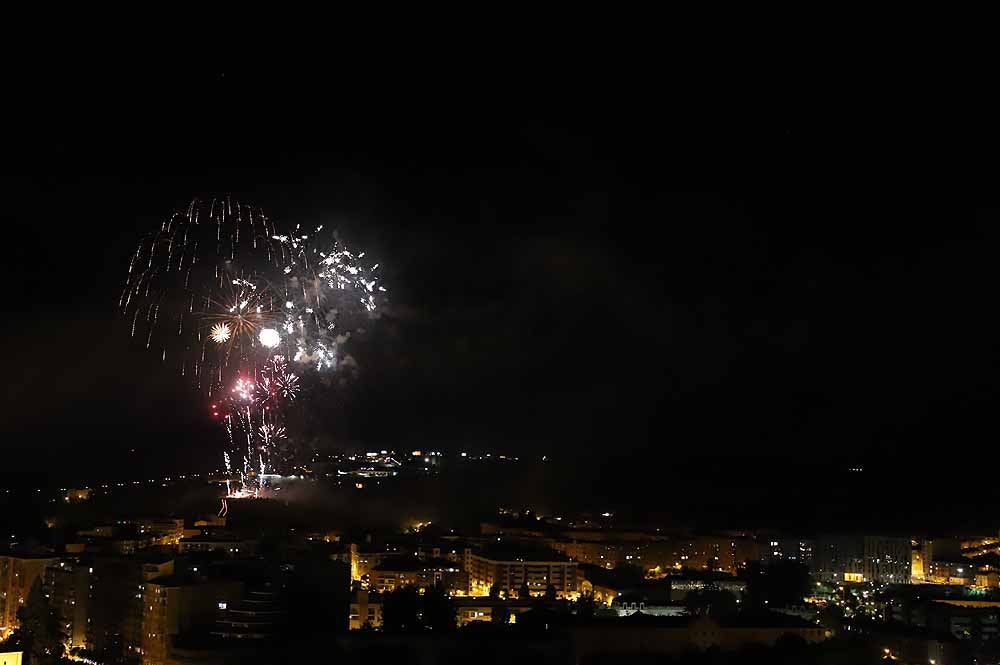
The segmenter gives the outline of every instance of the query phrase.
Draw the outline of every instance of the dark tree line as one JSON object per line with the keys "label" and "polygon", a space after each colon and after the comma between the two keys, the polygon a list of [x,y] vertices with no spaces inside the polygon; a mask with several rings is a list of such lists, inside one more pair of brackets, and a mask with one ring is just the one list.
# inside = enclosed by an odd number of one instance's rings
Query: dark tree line
{"label": "dark tree line", "polygon": [[446,631],[455,630],[457,623],[457,610],[451,598],[441,589],[436,587],[427,589],[421,594],[415,587],[407,586],[382,595],[382,629],[387,632],[410,632],[426,630],[437,631]]}

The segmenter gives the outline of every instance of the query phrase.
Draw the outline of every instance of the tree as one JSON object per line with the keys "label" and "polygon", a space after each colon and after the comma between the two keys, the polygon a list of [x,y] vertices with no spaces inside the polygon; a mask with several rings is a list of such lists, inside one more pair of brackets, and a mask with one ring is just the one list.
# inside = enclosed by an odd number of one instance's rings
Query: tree
{"label": "tree", "polygon": [[556,600],[557,594],[556,588],[551,584],[546,587],[544,594],[544,598],[548,601],[552,601]]}
{"label": "tree", "polygon": [[457,623],[457,611],[452,599],[440,588],[427,589],[421,596],[415,587],[407,586],[382,595],[383,630],[387,632],[411,632],[427,629],[438,631],[454,630]]}
{"label": "tree", "polygon": [[422,622],[425,627],[435,631],[448,631],[456,629],[457,610],[452,600],[442,588],[435,587],[427,590],[421,598],[422,613]]}
{"label": "tree", "polygon": [[575,612],[578,618],[589,619],[594,617],[596,609],[596,602],[593,593],[587,593],[581,594],[575,604]]}
{"label": "tree", "polygon": [[41,579],[37,578],[33,584],[23,606],[18,609],[17,614],[19,622],[19,638],[22,650],[28,653],[31,665],[56,665],[64,656],[64,637],[59,619],[51,609],[42,590]]}
{"label": "tree", "polygon": [[835,605],[829,604],[818,613],[817,618],[819,625],[833,635],[838,635],[842,629],[844,617],[844,613],[842,609]]}
{"label": "tree", "polygon": [[387,632],[403,632],[415,630],[419,625],[418,621],[419,605],[419,598],[416,588],[407,586],[382,595],[383,629]]}
{"label": "tree", "polygon": [[495,624],[504,625],[508,624],[510,620],[510,611],[506,604],[497,603],[493,605],[491,613],[491,623]]}
{"label": "tree", "polygon": [[613,584],[620,587],[625,586],[638,586],[644,581],[646,572],[642,567],[636,566],[629,564],[618,564],[611,572],[611,580]]}
{"label": "tree", "polygon": [[500,595],[500,589],[498,585],[494,583],[490,586],[489,593],[489,597],[492,599],[498,599]]}
{"label": "tree", "polygon": [[689,593],[685,599],[685,604],[693,614],[701,615],[724,616],[735,614],[738,608],[737,600],[734,594],[725,590],[705,589]]}
{"label": "tree", "polygon": [[746,571],[747,579],[747,596],[748,604],[754,607],[780,607],[802,603],[805,596],[809,594],[812,588],[808,570],[804,565],[794,561],[782,560],[767,566],[762,566],[758,563],[749,564]]}
{"label": "tree", "polygon": [[518,593],[518,599],[527,599],[531,597],[529,588],[526,581],[520,587]]}

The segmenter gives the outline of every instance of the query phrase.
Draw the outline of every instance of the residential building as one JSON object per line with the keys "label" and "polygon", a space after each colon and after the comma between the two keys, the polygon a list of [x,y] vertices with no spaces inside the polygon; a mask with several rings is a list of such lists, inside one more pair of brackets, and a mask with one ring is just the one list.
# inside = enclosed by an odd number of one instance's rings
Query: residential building
{"label": "residential building", "polygon": [[93,567],[88,563],[81,563],[72,559],[64,559],[46,569],[44,576],[44,588],[51,608],[60,619],[61,627],[66,637],[66,643],[71,647],[86,647],[88,626],[90,622],[90,594],[93,576]]}
{"label": "residential building", "polygon": [[900,606],[902,611],[893,611],[893,618],[906,624],[928,629],[933,632],[948,633],[960,640],[992,641],[1000,638],[1000,601],[985,601],[962,598],[957,599],[935,598],[912,604]]}
{"label": "residential building", "polygon": [[1000,573],[996,570],[991,570],[987,571],[976,571],[975,586],[991,589],[996,589],[1000,588]]}
{"label": "residential building", "polygon": [[154,553],[143,553],[132,557],[100,556],[93,559],[87,635],[88,648],[98,653],[109,652],[116,657],[128,658],[140,653],[142,636],[142,602],[145,582],[154,578],[172,574],[174,570],[173,556]]}
{"label": "residential building", "polygon": [[873,536],[865,536],[864,541],[864,565],[863,572],[865,581],[887,584],[906,584],[910,582],[912,544],[909,538]]}
{"label": "residential building", "polygon": [[813,556],[814,544],[812,540],[794,537],[775,535],[763,535],[758,539],[759,559],[763,565],[769,565],[778,561],[796,561],[811,569],[813,565]]}
{"label": "residential building", "polygon": [[911,583],[921,583],[926,581],[929,566],[933,559],[932,554],[932,541],[925,539],[911,541]]}
{"label": "residential building", "polygon": [[960,541],[960,544],[963,555],[969,557],[990,554],[995,554],[1000,555],[1000,535],[973,538]]}
{"label": "residential building", "polygon": [[367,576],[386,559],[394,558],[399,556],[399,551],[386,551],[377,550],[373,551],[358,551],[356,559],[357,579]]}
{"label": "residential building", "polygon": [[457,622],[459,626],[465,626],[474,622],[493,622],[493,615],[497,612],[504,612],[509,623],[516,623],[518,616],[535,608],[539,599],[528,599],[508,598],[504,599],[484,597],[462,597],[454,599],[456,608]]}
{"label": "residential building", "polygon": [[150,537],[154,545],[177,545],[183,537],[191,537],[201,534],[200,530],[186,530],[184,518],[147,518],[135,520],[131,522],[141,537]]}
{"label": "residential building", "polygon": [[550,547],[579,563],[599,566],[611,569],[626,561],[625,544],[605,541],[587,541],[575,540],[560,540],[551,542]]}
{"label": "residential building", "polygon": [[638,544],[639,557],[633,556],[631,561],[626,555],[626,563],[635,563],[649,570],[665,571],[671,569],[716,572],[734,574],[749,561],[760,560],[760,545],[751,538],[740,535],[701,535],[685,537],[659,538]]}
{"label": "residential building", "polygon": [[976,565],[968,559],[952,560],[933,560],[927,570],[926,581],[935,584],[966,585],[971,585],[975,583],[976,575]]}
{"label": "residential building", "polygon": [[494,547],[471,555],[469,578],[470,593],[474,595],[488,595],[491,587],[495,585],[509,597],[517,595],[524,584],[531,594],[542,594],[551,584],[559,597],[574,597],[578,595],[577,578],[577,563],[569,560],[563,555],[551,550],[516,550]]}
{"label": "residential building", "polygon": [[349,630],[358,630],[366,627],[376,629],[382,626],[382,615],[380,597],[378,593],[371,593],[367,590],[359,589],[353,593],[350,605],[349,624]]}
{"label": "residential building", "polygon": [[10,555],[0,555],[0,635],[5,636],[18,626],[17,611],[23,605],[32,586],[36,580],[42,580],[46,567],[58,563],[58,558],[44,555]]}
{"label": "residential building", "polygon": [[249,558],[255,556],[257,551],[257,541],[245,539],[232,534],[220,532],[209,532],[194,536],[181,538],[178,543],[178,552],[182,554],[200,552],[215,552],[224,554],[231,558]]}
{"label": "residential building", "polygon": [[442,544],[428,547],[424,546],[418,546],[415,551],[417,557],[423,559],[444,559],[458,565],[457,567],[467,570],[470,563],[470,558],[473,551],[471,547],[463,541],[453,542],[446,541]]}
{"label": "residential building", "polygon": [[905,584],[910,583],[912,547],[910,538],[846,535],[825,535],[818,540],[814,554],[814,572],[819,580],[829,582],[867,582],[885,584]]}
{"label": "residential building", "polygon": [[243,597],[232,602],[224,600],[218,602],[219,618],[212,634],[224,639],[244,643],[248,642],[261,643],[275,640],[287,622],[287,612],[282,598],[273,585],[269,583],[246,591]]}
{"label": "residential building", "polygon": [[174,575],[169,575],[148,580],[144,585],[142,600],[142,626],[141,649],[142,665],[162,665],[170,663],[170,647],[177,636],[198,627],[208,627],[214,624],[220,610],[239,600],[242,594],[242,585],[237,582],[208,581],[202,578]]}
{"label": "residential building", "polygon": [[383,560],[382,564],[369,573],[369,588],[383,593],[407,586],[413,586],[423,590],[439,586],[448,591],[464,594],[469,593],[469,575],[455,563],[444,559],[436,559],[422,560],[415,557],[397,557]]}

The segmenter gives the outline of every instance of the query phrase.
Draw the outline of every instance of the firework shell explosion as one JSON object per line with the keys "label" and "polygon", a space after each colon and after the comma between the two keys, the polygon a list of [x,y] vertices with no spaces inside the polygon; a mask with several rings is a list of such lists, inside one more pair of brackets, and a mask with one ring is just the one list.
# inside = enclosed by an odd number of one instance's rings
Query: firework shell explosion
{"label": "firework shell explosion", "polygon": [[254,375],[260,363],[279,353],[305,369],[335,370],[339,361],[338,348],[367,319],[376,317],[385,292],[374,275],[379,265],[364,265],[364,253],[354,254],[335,234],[323,233],[322,225],[307,233],[297,226],[291,233],[282,233],[262,210],[227,198],[192,201],[185,211],[176,212],[163,222],[159,231],[142,240],[130,262],[127,279],[119,303],[134,338],[210,394],[227,389],[237,374]]}
{"label": "firework shell explosion", "polygon": [[385,292],[374,275],[379,265],[364,264],[364,253],[355,254],[335,235],[318,226],[307,233],[299,226],[285,233],[260,209],[227,197],[195,200],[163,222],[159,230],[143,239],[132,256],[119,306],[130,327],[132,340],[154,353],[213,399],[213,413],[225,422],[230,447],[225,456],[227,471],[238,467],[242,492],[247,493],[250,478],[274,471],[277,443],[288,438],[283,417],[298,395],[299,375],[304,372],[329,373],[339,368],[342,344],[367,321],[376,317]]}

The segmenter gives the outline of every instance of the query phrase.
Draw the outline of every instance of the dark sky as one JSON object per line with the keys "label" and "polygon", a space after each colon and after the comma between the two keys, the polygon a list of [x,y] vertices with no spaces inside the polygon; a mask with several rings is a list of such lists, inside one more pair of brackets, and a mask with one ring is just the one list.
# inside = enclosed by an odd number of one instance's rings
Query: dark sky
{"label": "dark sky", "polygon": [[218,448],[201,400],[145,353],[131,349],[115,305],[135,242],[193,196],[228,192],[266,208],[279,224],[324,222],[381,262],[392,302],[385,317],[356,347],[360,377],[321,406],[331,443],[455,449],[478,446],[573,459],[607,455],[640,465],[651,459],[761,455],[822,461],[841,454],[912,458],[913,446],[930,444],[968,461],[996,458],[997,339],[996,290],[997,219],[995,137],[975,124],[884,102],[873,83],[839,92],[821,85],[787,87],[705,80],[692,87],[653,76],[547,72],[473,85],[461,79],[373,78],[362,83],[330,72],[296,76],[283,71],[141,70],[105,63],[24,74],[12,83],[24,104],[7,130],[4,273],[9,296],[2,336],[7,355],[2,430],[4,444],[34,466],[46,461],[120,469],[216,458]]}

